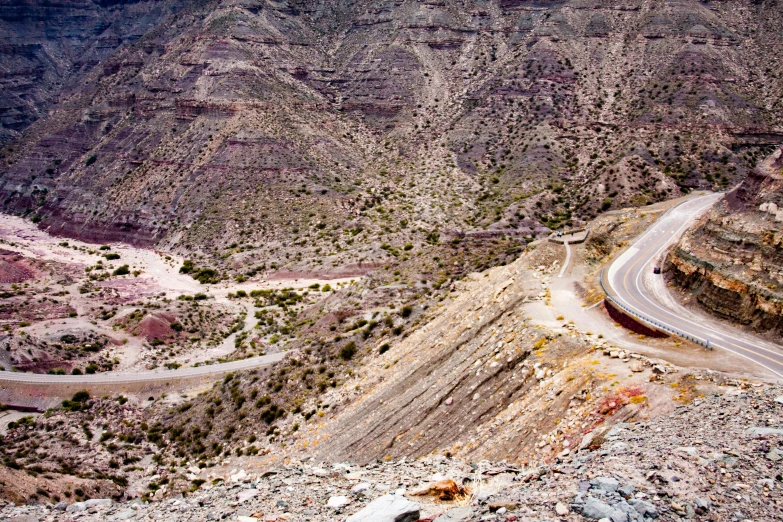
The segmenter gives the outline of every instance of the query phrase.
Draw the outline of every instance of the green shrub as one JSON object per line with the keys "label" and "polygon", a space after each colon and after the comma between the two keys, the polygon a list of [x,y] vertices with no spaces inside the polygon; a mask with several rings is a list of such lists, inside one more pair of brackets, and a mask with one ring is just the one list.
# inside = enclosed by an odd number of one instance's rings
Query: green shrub
{"label": "green shrub", "polygon": [[352,359],[356,352],[356,346],[355,342],[351,341],[340,349],[339,354],[340,358],[346,361]]}
{"label": "green shrub", "polygon": [[88,410],[89,408],[88,402],[90,398],[89,392],[82,390],[83,391],[76,392],[70,400],[65,400],[61,402],[63,410],[68,411],[75,412]]}
{"label": "green shrub", "polygon": [[185,260],[184,260],[183,264],[179,271],[181,273],[188,274],[192,272],[195,268],[192,260],[187,259]]}

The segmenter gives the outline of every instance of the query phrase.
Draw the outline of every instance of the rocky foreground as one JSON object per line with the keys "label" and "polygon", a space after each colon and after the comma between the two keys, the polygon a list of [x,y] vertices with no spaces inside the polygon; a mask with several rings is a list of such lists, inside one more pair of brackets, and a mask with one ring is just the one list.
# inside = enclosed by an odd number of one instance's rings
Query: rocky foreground
{"label": "rocky foreground", "polygon": [[363,466],[317,463],[306,457],[271,469],[234,469],[227,480],[195,485],[192,494],[151,503],[114,503],[106,498],[54,505],[4,506],[0,509],[1,520],[235,520],[243,522],[301,520],[398,521],[436,520],[443,522],[478,520],[530,521],[591,519],[614,522],[660,520],[769,521],[783,518],[783,386],[758,384],[724,388],[724,392],[698,398],[668,414],[643,423],[622,423],[587,433],[578,448],[564,450],[549,466],[521,469],[498,462],[465,463],[439,454],[416,460],[380,461]]}

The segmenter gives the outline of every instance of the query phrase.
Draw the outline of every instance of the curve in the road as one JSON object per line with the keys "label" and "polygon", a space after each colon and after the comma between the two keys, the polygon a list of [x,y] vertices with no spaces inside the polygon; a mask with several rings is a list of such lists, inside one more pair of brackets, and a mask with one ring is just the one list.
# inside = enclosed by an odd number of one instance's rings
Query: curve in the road
{"label": "curve in the road", "polygon": [[253,369],[270,365],[282,360],[288,352],[281,352],[272,354],[223,363],[170,370],[138,372],[109,372],[84,375],[58,375],[12,372],[0,372],[0,381],[33,384],[59,385],[64,384],[103,384],[148,383],[180,379],[187,379],[229,373],[235,371]]}
{"label": "curve in the road", "polygon": [[702,344],[727,350],[761,365],[778,376],[783,377],[783,349],[746,333],[739,332],[724,325],[719,325],[712,319],[681,307],[663,306],[644,285],[643,276],[670,245],[677,241],[685,230],[720,198],[723,194],[712,194],[691,199],[670,210],[644,232],[629,249],[610,265],[607,281],[611,299],[646,322],[679,336],[689,338]]}

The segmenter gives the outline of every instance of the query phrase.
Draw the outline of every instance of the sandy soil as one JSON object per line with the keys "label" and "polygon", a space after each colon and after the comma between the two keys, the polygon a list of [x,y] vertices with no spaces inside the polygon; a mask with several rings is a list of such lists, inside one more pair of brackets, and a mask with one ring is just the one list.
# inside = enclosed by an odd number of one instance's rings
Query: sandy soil
{"label": "sandy soil", "polygon": [[[120,255],[120,259],[106,264],[110,269],[123,264],[129,265],[131,271],[137,270],[141,273],[136,277],[113,278],[95,283],[97,287],[115,292],[126,305],[119,305],[115,318],[120,318],[138,307],[130,305],[134,301],[155,296],[174,299],[181,295],[204,293],[211,297],[212,302],[228,309],[233,315],[246,314],[244,331],[252,330],[258,323],[251,303],[230,299],[227,294],[241,290],[297,288],[301,289],[317,283],[322,285],[328,283],[333,287],[346,285],[360,278],[322,279],[298,278],[287,279],[277,276],[273,279],[252,280],[241,283],[226,281],[216,285],[203,285],[179,271],[184,259],[175,255],[148,249],[138,248],[120,243],[110,243],[111,251]],[[72,274],[84,274],[84,268],[104,259],[98,254],[91,254],[85,250],[96,250],[100,245],[52,236],[38,228],[32,223],[16,216],[0,215],[0,238],[4,241],[3,248],[18,252],[28,258],[56,262],[63,266],[63,271]],[[110,357],[117,357],[121,363],[115,369],[125,371],[143,369],[144,340],[106,325],[94,324],[87,312],[97,304],[94,296],[79,293],[80,280],[62,282],[63,290],[68,292],[69,303],[78,313],[78,317],[47,320],[34,323],[24,330],[30,334],[45,337],[57,336],[73,331],[91,331],[105,335],[119,342],[106,353]],[[234,341],[237,334],[232,334],[217,346],[178,356],[176,362],[189,365],[230,355],[235,350]]]}

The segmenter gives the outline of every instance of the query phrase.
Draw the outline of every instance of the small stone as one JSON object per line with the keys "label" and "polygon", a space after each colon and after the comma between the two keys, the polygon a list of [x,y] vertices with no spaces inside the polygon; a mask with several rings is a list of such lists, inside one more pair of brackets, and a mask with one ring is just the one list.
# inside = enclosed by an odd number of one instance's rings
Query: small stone
{"label": "small stone", "polygon": [[236,518],[237,522],[257,522],[260,520],[256,517],[248,516],[241,515]]}
{"label": "small stone", "polygon": [[582,515],[587,518],[598,520],[607,519],[611,522],[625,522],[627,519],[627,514],[591,496],[589,496],[582,507]]}
{"label": "small stone", "polygon": [[372,501],[363,509],[347,518],[345,522],[416,522],[420,517],[420,506],[401,496],[393,495],[384,495]]}
{"label": "small stone", "polygon": [[334,509],[338,509],[350,503],[348,497],[344,496],[331,496],[327,502],[327,507]]}
{"label": "small stone", "polygon": [[570,511],[567,505],[561,502],[558,502],[555,507],[555,511],[558,516],[564,516],[568,515],[569,511]]}
{"label": "small stone", "polygon": [[60,501],[53,506],[53,509],[59,511],[65,511],[67,507],[67,503],[64,501]]}
{"label": "small stone", "polygon": [[647,501],[640,499],[634,499],[628,500],[628,504],[632,506],[642,517],[649,518],[657,518],[659,514],[655,505]]}
{"label": "small stone", "polygon": [[260,492],[256,489],[246,489],[238,493],[236,497],[238,502],[245,502],[257,496]]}
{"label": "small stone", "polygon": [[434,522],[462,522],[469,519],[473,516],[473,512],[472,508],[468,507],[457,507],[450,509],[435,519]]}
{"label": "small stone", "polygon": [[356,496],[364,495],[371,489],[371,483],[360,483],[356,485],[351,488],[351,493]]}
{"label": "small stone", "polygon": [[631,485],[625,484],[627,485],[620,486],[618,489],[618,493],[626,499],[630,499],[634,496],[635,488],[633,485]]}
{"label": "small stone", "polygon": [[710,509],[712,504],[709,500],[705,500],[699,497],[694,499],[695,510],[698,514],[702,515],[707,513]]}

